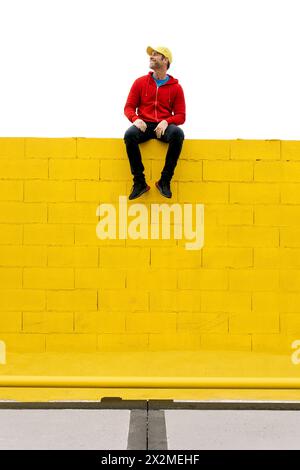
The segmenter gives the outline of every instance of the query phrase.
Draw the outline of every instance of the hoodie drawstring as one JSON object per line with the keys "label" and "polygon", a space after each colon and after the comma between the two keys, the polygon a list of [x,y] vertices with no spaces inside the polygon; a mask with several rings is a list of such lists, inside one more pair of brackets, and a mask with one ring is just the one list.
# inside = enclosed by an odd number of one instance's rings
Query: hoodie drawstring
{"label": "hoodie drawstring", "polygon": [[146,96],[147,96],[149,84],[150,82],[150,76],[149,74],[148,78],[146,92]]}

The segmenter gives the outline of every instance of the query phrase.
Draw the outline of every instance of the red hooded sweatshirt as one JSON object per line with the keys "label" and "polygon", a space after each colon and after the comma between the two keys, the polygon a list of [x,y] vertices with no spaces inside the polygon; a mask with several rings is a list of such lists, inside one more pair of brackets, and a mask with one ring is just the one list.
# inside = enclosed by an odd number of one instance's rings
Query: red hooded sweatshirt
{"label": "red hooded sweatshirt", "polygon": [[152,76],[153,72],[149,72],[148,75],[143,76],[135,80],[130,90],[124,109],[125,116],[133,123],[137,118],[147,122],[158,122],[165,120],[170,124],[174,124],[179,125],[185,123],[185,102],[183,90],[177,79],[169,75],[169,80],[158,88]]}

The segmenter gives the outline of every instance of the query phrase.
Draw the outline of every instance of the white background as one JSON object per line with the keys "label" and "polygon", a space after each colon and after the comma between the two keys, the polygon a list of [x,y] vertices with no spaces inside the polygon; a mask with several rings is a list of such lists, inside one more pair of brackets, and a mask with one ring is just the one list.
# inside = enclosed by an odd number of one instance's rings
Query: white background
{"label": "white background", "polygon": [[123,110],[130,87],[136,78],[149,72],[149,61],[145,50],[147,46],[167,45],[173,53],[173,62],[168,72],[179,80],[185,92],[188,118],[183,126],[186,138],[213,139],[249,138],[258,139],[300,139],[300,81],[299,54],[300,36],[298,0],[127,0],[0,0],[0,136],[91,137],[123,137],[125,130],[132,124],[124,117]]}

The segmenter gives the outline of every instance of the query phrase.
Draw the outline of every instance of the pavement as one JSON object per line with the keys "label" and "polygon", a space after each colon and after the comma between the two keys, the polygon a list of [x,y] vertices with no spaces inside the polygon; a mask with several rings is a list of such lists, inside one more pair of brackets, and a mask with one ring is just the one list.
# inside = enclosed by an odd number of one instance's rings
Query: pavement
{"label": "pavement", "polygon": [[[213,409],[218,407],[212,404],[206,409],[197,409],[198,403],[190,403],[183,409],[158,409],[140,406],[133,409],[64,409],[62,404],[60,409],[11,409],[7,403],[0,411],[0,450],[7,450],[53,450],[60,449],[73,450],[77,449],[88,450],[189,450],[213,450],[262,449],[266,450],[277,449],[300,450],[300,403],[295,404],[295,409],[283,409],[277,404],[269,409],[266,403],[265,409],[254,409],[255,405],[249,408],[246,404],[241,410],[234,405],[229,409]],[[205,403],[200,408],[205,408]]]}

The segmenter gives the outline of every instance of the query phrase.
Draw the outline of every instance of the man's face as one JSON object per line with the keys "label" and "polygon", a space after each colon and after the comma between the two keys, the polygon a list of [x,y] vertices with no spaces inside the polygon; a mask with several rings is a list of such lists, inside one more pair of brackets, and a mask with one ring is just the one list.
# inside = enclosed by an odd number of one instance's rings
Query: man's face
{"label": "man's face", "polygon": [[168,61],[166,57],[160,53],[156,51],[153,51],[150,57],[150,66],[149,64],[150,69],[156,70],[160,69],[165,65],[167,65],[167,61]]}

